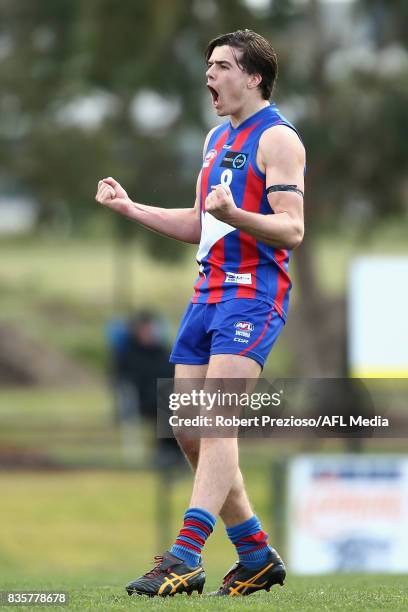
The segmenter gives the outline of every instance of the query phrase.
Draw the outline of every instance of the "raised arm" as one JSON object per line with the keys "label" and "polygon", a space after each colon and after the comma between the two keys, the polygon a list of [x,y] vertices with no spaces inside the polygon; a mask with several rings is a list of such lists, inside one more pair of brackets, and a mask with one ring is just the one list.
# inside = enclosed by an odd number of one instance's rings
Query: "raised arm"
{"label": "raised arm", "polygon": [[193,208],[169,209],[137,203],[131,200],[121,185],[111,177],[99,181],[95,199],[101,204],[139,223],[148,229],[186,243],[198,243],[200,239],[200,211],[199,202],[200,174],[197,180],[195,204]]}
{"label": "raised arm", "polygon": [[[206,210],[219,219],[253,236],[263,242],[277,248],[294,249],[302,242],[304,230],[303,213],[303,198],[301,194],[294,191],[274,191],[268,194],[268,200],[275,215],[266,215],[249,212],[236,207],[229,188],[219,184],[206,199]],[[304,177],[305,153],[303,145],[294,131],[285,126],[276,126],[265,131],[260,139],[257,159],[260,169],[266,173],[266,187],[290,185],[303,192],[304,186]]]}
{"label": "raised arm", "polygon": [[[112,176],[99,181],[95,199],[101,204],[139,223],[148,229],[183,242],[199,244],[201,235],[200,210],[200,195],[201,171],[197,178],[195,203],[193,208],[169,209],[138,203],[131,200],[124,189]],[[211,130],[204,141],[203,154],[205,154],[210,136],[213,130]]]}

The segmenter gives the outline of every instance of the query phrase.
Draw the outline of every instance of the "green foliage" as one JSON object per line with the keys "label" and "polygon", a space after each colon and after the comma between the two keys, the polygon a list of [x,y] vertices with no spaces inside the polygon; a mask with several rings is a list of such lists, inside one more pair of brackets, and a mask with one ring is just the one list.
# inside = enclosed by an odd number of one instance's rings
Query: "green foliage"
{"label": "green foliage", "polygon": [[[338,74],[332,65],[349,61],[342,54],[352,53],[354,47],[326,32],[322,3],[318,0],[299,3],[292,0],[276,0],[264,8],[242,1],[216,0],[206,3],[189,0],[125,1],[118,3],[113,0],[41,2],[3,0],[0,6],[1,76],[0,109],[0,184],[6,177],[33,195],[41,207],[40,223],[54,232],[87,233],[97,217],[104,216],[107,227],[114,228],[121,244],[135,236],[156,258],[177,259],[183,250],[180,246],[113,215],[95,205],[94,196],[98,179],[114,175],[126,188],[133,199],[167,207],[193,206],[196,178],[200,166],[202,141],[209,126],[203,52],[208,40],[222,32],[244,27],[253,28],[272,40],[281,61],[276,93],[277,102],[291,118],[295,99],[294,119],[304,139],[308,155],[306,210],[309,234],[353,223],[366,237],[385,216],[406,214],[406,182],[404,171],[408,161],[406,98],[408,94],[408,71],[402,59],[400,69],[384,70],[384,56],[398,45],[406,51],[406,1],[362,0],[356,3],[355,17],[368,34],[364,44],[374,59],[374,68],[362,63]],[[132,120],[134,97],[145,91],[154,92],[180,109],[168,124],[154,130]],[[95,105],[88,122],[77,121],[72,115],[86,99]],[[101,95],[109,100],[105,115]],[[101,113],[100,121],[91,118]]]}
{"label": "green foliage", "polygon": [[[264,20],[254,14],[241,2],[234,3],[233,12],[229,2],[221,1],[207,8],[189,0],[124,2],[118,3],[111,0],[97,0],[91,3],[71,2],[13,2],[5,0],[0,7],[0,13],[6,52],[0,65],[2,116],[0,120],[0,142],[4,152],[12,149],[13,155],[2,154],[4,174],[13,177],[34,195],[41,207],[43,221],[49,223],[64,210],[70,210],[75,231],[97,212],[93,202],[97,179],[110,175],[117,177],[135,199],[170,207],[193,206],[196,177],[200,166],[201,146],[208,126],[203,112],[205,92],[203,51],[209,39],[220,32],[245,26],[263,30]],[[130,118],[133,97],[145,89],[176,99],[182,111],[181,117],[155,133],[142,131]],[[114,101],[114,110],[99,124],[85,126],[61,119],[68,105],[96,92],[110,93]],[[151,250],[166,257],[168,250],[164,241],[156,248],[158,237],[149,233],[144,239]],[[281,1],[275,11],[281,25],[287,3]],[[137,232],[135,224],[126,231],[121,229],[121,236]]]}
{"label": "green foliage", "polygon": [[[126,1],[119,3],[112,0],[41,2],[3,0],[0,10],[4,57],[0,65],[1,93],[0,143],[3,172],[35,195],[42,209],[41,222],[49,223],[69,211],[75,232],[86,226],[86,219],[101,214],[92,201],[98,179],[109,174],[118,177],[135,199],[171,207],[193,205],[195,180],[200,164],[201,146],[206,130],[203,51],[209,39],[221,32],[243,27],[256,29],[273,41],[280,55],[280,74],[277,91],[278,100],[284,102],[293,95],[304,97],[302,116],[298,122],[308,150],[308,190],[314,216],[327,225],[356,200],[368,202],[370,220],[403,210],[405,194],[403,168],[407,164],[406,121],[407,73],[397,76],[367,73],[363,68],[351,71],[346,78],[333,80],[327,65],[339,48],[324,36],[320,3],[316,0],[301,5],[290,0],[274,1],[268,8],[256,9],[245,3],[222,0],[207,4],[184,0]],[[372,33],[372,42],[380,51],[397,42],[406,46],[406,2],[358,2],[360,16]],[[182,114],[168,126],[155,132],[144,131],[130,119],[133,96],[147,89],[178,101]],[[101,122],[92,126],[60,121],[66,106],[98,91],[113,95],[114,107]],[[169,256],[168,242],[142,231],[143,241],[155,255]],[[121,239],[139,232],[132,223],[125,229],[119,225]],[[300,72],[298,40],[303,40],[306,62]]]}

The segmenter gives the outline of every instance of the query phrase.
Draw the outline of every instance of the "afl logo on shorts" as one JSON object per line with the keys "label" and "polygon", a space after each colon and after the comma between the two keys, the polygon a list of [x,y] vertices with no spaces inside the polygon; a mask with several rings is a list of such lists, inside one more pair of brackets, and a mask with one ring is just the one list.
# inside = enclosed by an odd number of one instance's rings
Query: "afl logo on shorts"
{"label": "afl logo on shorts", "polygon": [[246,331],[250,332],[254,330],[254,326],[252,323],[243,321],[240,321],[235,323],[235,328],[240,329],[238,330]]}

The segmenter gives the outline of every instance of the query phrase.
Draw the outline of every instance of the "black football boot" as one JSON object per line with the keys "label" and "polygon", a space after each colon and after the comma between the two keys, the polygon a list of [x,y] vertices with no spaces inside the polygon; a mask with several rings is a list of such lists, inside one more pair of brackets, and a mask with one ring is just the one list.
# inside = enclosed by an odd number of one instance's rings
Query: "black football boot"
{"label": "black football boot", "polygon": [[275,584],[283,585],[286,574],[286,570],[283,562],[276,551],[272,549],[266,561],[260,568],[254,569],[249,569],[243,566],[240,562],[236,562],[224,577],[223,583],[218,590],[209,594],[212,596],[246,596],[263,589],[267,591]]}
{"label": "black football boot", "polygon": [[126,586],[126,590],[129,596],[134,595],[160,596],[164,597],[186,592],[189,596],[196,590],[200,595],[203,591],[205,580],[205,572],[201,565],[195,568],[188,567],[185,562],[167,551],[163,556],[155,556],[156,566],[151,570],[137,579],[131,582]]}

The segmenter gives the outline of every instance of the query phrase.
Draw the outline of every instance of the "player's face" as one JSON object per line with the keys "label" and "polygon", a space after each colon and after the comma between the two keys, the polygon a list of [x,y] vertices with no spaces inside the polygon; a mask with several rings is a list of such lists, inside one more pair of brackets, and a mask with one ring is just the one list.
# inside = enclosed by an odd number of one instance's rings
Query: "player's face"
{"label": "player's face", "polygon": [[245,103],[249,92],[248,83],[251,77],[237,63],[242,55],[242,51],[228,46],[215,47],[208,61],[208,68],[206,73],[207,79],[207,85],[212,96],[212,103],[217,115],[221,116],[232,115],[238,113]]}

